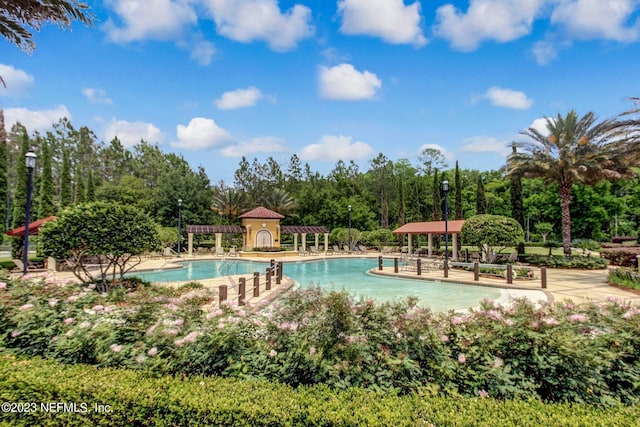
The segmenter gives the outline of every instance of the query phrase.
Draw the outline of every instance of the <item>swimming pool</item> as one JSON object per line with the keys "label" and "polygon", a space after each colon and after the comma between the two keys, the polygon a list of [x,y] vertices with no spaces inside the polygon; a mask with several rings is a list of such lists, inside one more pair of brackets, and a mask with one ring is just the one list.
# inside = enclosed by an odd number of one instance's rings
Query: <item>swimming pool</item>
{"label": "swimming pool", "polygon": [[[458,310],[476,306],[484,298],[497,300],[504,296],[503,290],[495,288],[464,285],[415,279],[384,277],[371,274],[367,271],[377,267],[377,258],[346,258],[322,259],[310,261],[296,261],[284,262],[283,274],[294,279],[299,286],[306,288],[317,286],[325,289],[344,290],[356,296],[370,297],[380,301],[386,301],[413,296],[419,298],[419,304],[437,311],[452,309]],[[151,282],[170,282],[196,280],[235,274],[251,274],[256,271],[263,273],[268,266],[268,262],[258,262],[234,260],[202,260],[182,262],[184,268],[145,273],[136,273],[135,275]]]}

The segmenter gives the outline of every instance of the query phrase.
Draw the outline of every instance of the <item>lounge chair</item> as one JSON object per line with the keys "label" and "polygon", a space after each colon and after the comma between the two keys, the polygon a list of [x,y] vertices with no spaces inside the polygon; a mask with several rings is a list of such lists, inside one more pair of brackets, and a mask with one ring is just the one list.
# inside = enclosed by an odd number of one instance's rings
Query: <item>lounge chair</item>
{"label": "lounge chair", "polygon": [[366,247],[362,245],[358,245],[357,247],[361,253],[362,252],[366,254],[367,252],[368,254],[368,248],[366,248]]}
{"label": "lounge chair", "polygon": [[231,248],[230,249],[228,255],[230,257],[237,257],[238,255],[237,251],[235,246]]}
{"label": "lounge chair", "polygon": [[309,255],[309,253],[306,249],[305,247],[301,247],[299,250],[299,256],[305,256]]}
{"label": "lounge chair", "polygon": [[349,245],[344,245],[343,247],[344,253],[351,254],[352,254],[352,252],[350,248],[349,249]]}
{"label": "lounge chair", "polygon": [[320,253],[317,246],[313,245],[315,246],[310,246],[310,254],[313,255],[320,255]]}
{"label": "lounge chair", "polygon": [[343,252],[339,247],[338,245],[333,245],[333,253],[336,254],[342,254]]}
{"label": "lounge chair", "polygon": [[[27,267],[27,271],[44,271],[43,265],[39,265],[30,261],[28,261]],[[16,267],[14,270],[17,271],[15,272],[20,271],[20,272],[24,271],[24,264],[22,260],[18,259],[14,259],[12,260]]]}
{"label": "lounge chair", "polygon": [[215,255],[219,257],[224,257],[225,255],[225,253],[224,248],[220,247],[216,247],[215,250]]}

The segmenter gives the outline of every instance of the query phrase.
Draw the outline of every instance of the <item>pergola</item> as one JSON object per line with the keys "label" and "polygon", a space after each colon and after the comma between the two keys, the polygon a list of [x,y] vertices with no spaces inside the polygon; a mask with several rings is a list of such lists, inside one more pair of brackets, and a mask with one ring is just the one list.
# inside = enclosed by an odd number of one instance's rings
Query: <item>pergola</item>
{"label": "pergola", "polygon": [[446,222],[444,221],[414,222],[408,223],[393,231],[393,234],[408,234],[408,241],[409,253],[411,253],[412,247],[412,236],[415,234],[426,234],[428,237],[428,255],[432,256],[433,253],[432,248],[433,239],[432,238],[433,234],[441,235],[445,235],[445,223],[447,227],[447,234],[452,235],[452,260],[458,261],[457,244],[458,236],[465,221],[463,220],[451,220]]}

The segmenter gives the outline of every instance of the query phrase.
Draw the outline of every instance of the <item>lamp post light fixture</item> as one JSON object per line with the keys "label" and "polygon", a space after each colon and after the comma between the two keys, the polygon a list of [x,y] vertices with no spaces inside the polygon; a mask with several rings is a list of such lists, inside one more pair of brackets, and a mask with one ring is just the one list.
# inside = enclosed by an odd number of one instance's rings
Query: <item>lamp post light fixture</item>
{"label": "lamp post light fixture", "polygon": [[445,199],[444,211],[445,225],[445,250],[444,273],[444,278],[448,277],[448,200],[449,182],[445,179],[442,183],[442,189],[444,193]]}
{"label": "lamp post light fixture", "polygon": [[26,196],[25,219],[24,244],[23,245],[23,275],[27,275],[29,242],[29,231],[30,219],[31,203],[32,181],[33,170],[34,170],[37,157],[32,148],[25,154],[25,159],[27,170],[27,187]]}
{"label": "lamp post light fixture", "polygon": [[178,199],[178,234],[177,253],[177,257],[181,257],[181,215],[182,203],[182,199]]}
{"label": "lamp post light fixture", "polygon": [[351,242],[351,216],[352,206],[350,205],[348,205],[348,243],[349,251],[353,250],[352,249]]}

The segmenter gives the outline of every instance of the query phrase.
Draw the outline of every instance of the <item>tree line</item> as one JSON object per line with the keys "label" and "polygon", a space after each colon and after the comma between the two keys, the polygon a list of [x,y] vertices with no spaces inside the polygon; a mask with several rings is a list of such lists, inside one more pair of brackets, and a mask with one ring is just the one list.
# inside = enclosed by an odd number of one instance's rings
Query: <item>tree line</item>
{"label": "tree line", "polygon": [[[287,165],[280,164],[271,157],[263,161],[243,157],[239,162],[232,183],[212,183],[202,167],[193,168],[181,155],[162,152],[159,147],[143,140],[128,150],[116,137],[107,143],[98,139],[92,130],[84,126],[77,129],[68,119],[62,119],[44,134],[32,133],[19,123],[6,132],[2,120],[0,128],[0,195],[7,203],[3,211],[5,228],[10,229],[24,224],[26,197],[26,169],[24,158],[29,149],[34,149],[38,157],[33,177],[32,220],[56,214],[65,208],[92,201],[102,201],[134,206],[147,213],[162,227],[177,227],[178,199],[182,199],[182,224],[237,224],[237,216],[254,207],[261,205],[285,215],[284,225],[323,225],[333,229],[347,226],[350,205],[352,228],[360,230],[394,229],[408,222],[443,220],[445,207],[444,180],[449,182],[448,200],[448,219],[465,219],[478,214],[504,215],[517,219],[531,240],[539,238],[536,225],[542,223],[550,227],[550,238],[559,238],[563,229],[559,182],[543,174],[534,178],[524,166],[532,164],[527,156],[537,153],[535,146],[521,152],[523,145],[514,143],[513,152],[503,169],[484,171],[449,165],[441,152],[435,149],[424,149],[417,160],[404,159],[392,160],[381,153],[369,161],[365,171],[354,162],[338,161],[330,173],[322,175],[294,154]],[[638,178],[630,167],[627,173],[613,179],[575,179],[570,189],[571,231],[573,238],[605,240],[614,235],[636,235],[640,224],[640,203]],[[549,122],[554,126],[565,119],[573,120],[575,112]],[[576,146],[584,151],[589,148],[584,139]],[[541,159],[553,164],[558,159]],[[547,136],[537,135],[548,144]]]}

